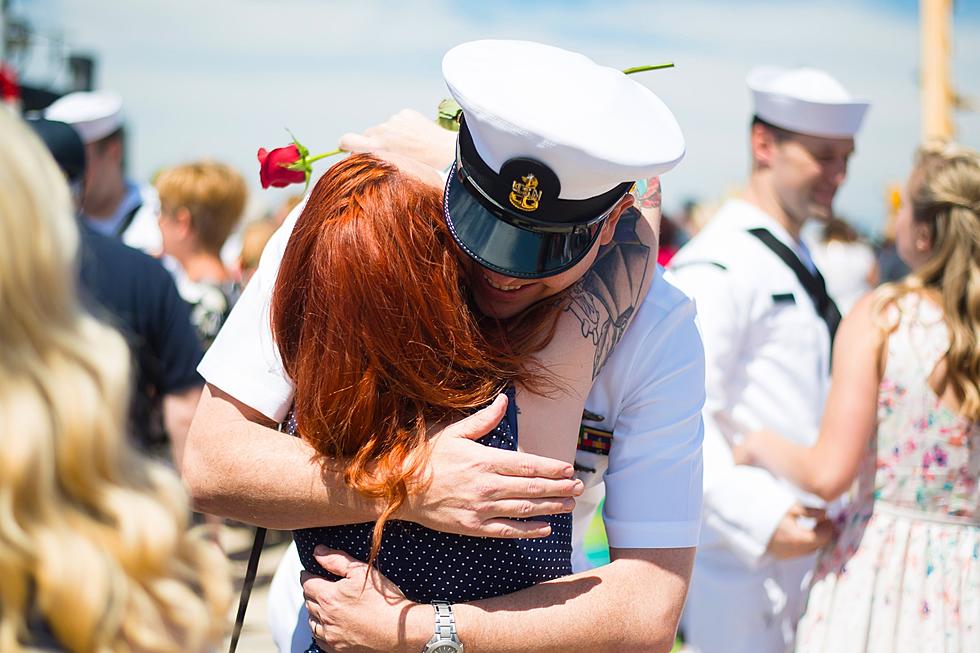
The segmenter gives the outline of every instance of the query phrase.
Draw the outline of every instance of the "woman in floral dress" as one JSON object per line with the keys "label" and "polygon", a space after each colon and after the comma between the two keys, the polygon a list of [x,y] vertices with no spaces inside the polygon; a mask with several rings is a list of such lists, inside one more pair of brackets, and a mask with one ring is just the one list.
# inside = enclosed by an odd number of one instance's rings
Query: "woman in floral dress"
{"label": "woman in floral dress", "polygon": [[769,431],[754,432],[734,449],[738,462],[763,466],[829,501],[853,486],[850,498],[838,521],[839,535],[819,559],[796,641],[797,652],[913,651],[917,653],[980,651],[980,435],[980,160],[976,152],[940,143],[921,148],[908,183],[898,223],[897,247],[913,272],[901,282],[884,286],[862,299],[843,322],[836,338],[832,384],[818,442],[812,447],[799,446]]}

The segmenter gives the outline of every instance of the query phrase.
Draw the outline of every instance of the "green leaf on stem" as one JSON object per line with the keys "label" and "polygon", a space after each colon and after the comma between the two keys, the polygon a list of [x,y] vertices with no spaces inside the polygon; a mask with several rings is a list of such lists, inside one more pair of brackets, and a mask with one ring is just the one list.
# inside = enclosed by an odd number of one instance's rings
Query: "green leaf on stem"
{"label": "green leaf on stem", "polygon": [[674,62],[667,62],[667,63],[652,65],[638,66],[625,69],[622,72],[627,75],[636,73],[669,68],[674,67]]}
{"label": "green leaf on stem", "polygon": [[292,140],[293,144],[297,147],[301,159],[307,157],[309,153],[309,151],[303,144],[299,142],[291,131],[286,127],[287,134],[288,132]]}

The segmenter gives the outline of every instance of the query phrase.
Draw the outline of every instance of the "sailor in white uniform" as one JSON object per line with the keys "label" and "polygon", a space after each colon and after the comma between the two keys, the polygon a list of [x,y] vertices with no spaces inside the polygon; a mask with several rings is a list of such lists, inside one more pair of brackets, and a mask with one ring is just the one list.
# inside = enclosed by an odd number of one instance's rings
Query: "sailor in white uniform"
{"label": "sailor in white uniform", "polygon": [[104,91],[92,92],[73,92],[58,99],[45,110],[45,118],[70,124],[76,129],[85,144],[87,164],[82,197],[82,221],[96,232],[119,239],[125,244],[155,256],[162,253],[162,237],[158,226],[159,199],[153,186],[136,182],[125,177],[123,166],[125,153],[124,117],[122,99],[115,93]]}
{"label": "sailor in white uniform", "polygon": [[[634,321],[624,330],[610,323],[602,335],[617,343],[588,396],[575,466],[588,491],[579,501],[577,514],[590,519],[606,485],[605,518],[613,563],[591,573],[595,579],[573,602],[544,599],[540,609],[524,611],[536,624],[516,633],[534,650],[536,640],[574,652],[615,637],[617,642],[655,638],[668,651],[686,588],[686,569],[699,536],[701,493],[701,410],[704,398],[703,357],[691,301],[665,281],[659,269],[648,294],[639,306],[604,307],[617,314],[635,309]],[[509,161],[547,161],[561,183],[560,205],[567,219],[583,208],[592,222],[603,217],[614,197],[629,192],[633,180],[668,170],[683,157],[683,138],[670,111],[648,89],[614,69],[603,67],[575,53],[528,42],[484,41],[461,45],[446,56],[443,73],[464,111],[457,166],[479,177],[455,173],[447,187],[446,210],[459,245],[482,266],[527,279],[547,278],[580,255],[572,233],[550,231],[546,243],[534,224],[511,225],[506,201],[475,202],[478,191],[494,198],[517,183],[507,173]],[[198,369],[209,383],[188,443],[184,471],[192,493],[208,511],[280,527],[299,528],[349,506],[313,502],[320,485],[329,481],[292,438],[279,438],[258,425],[281,420],[291,405],[294,387],[282,368],[269,328],[269,302],[281,258],[300,205],[266,246],[258,270]],[[310,643],[296,568],[278,576],[268,600],[278,615],[277,640],[281,652]],[[494,639],[515,629],[513,612],[489,610],[484,634]],[[542,72],[540,87],[506,83],[512,67],[529,66]],[[495,639],[462,643],[486,649]],[[466,492],[469,479],[461,476],[456,495]],[[368,511],[339,524],[370,520]],[[526,597],[547,587],[538,585],[522,591]],[[574,530],[580,541],[586,524],[579,522]],[[430,522],[437,517],[435,509],[421,517]]]}
{"label": "sailor in white uniform", "polygon": [[755,113],[751,131],[752,172],[744,197],[728,201],[703,231],[678,252],[667,275],[696,302],[706,356],[704,525],[682,627],[690,647],[703,653],[781,653],[790,645],[805,596],[805,579],[815,559],[813,553],[831,536],[831,524],[823,515],[822,504],[760,468],[733,466],[729,445],[746,433],[765,426],[807,445],[815,441],[828,388],[831,342],[840,317],[799,234],[807,218],[828,213],[836,190],[841,183],[868,103],[855,99],[831,76],[817,69],[755,69],[748,77]]}
{"label": "sailor in white uniform", "polygon": [[[580,572],[592,566],[587,560],[582,541],[598,506],[604,497],[603,518],[609,544],[611,548],[682,548],[698,541],[699,524],[696,515],[701,496],[700,410],[703,400],[703,370],[692,302],[663,278],[661,268],[636,316],[595,381],[585,406],[594,420],[585,420],[575,461],[576,475],[587,485],[573,512],[573,571]],[[257,320],[258,306],[250,305],[260,294],[248,289],[260,282],[252,281],[246,289],[250,304],[237,303],[232,315],[237,324],[227,323],[199,369],[207,381],[249,402],[251,380],[263,355],[275,355],[267,346],[260,346],[264,354],[242,357],[240,351],[258,351],[259,341],[244,330],[244,319]],[[293,544],[282,558],[269,590],[268,621],[278,651],[300,653],[309,645],[311,634],[299,580],[303,567]],[[272,284],[285,243],[302,206],[293,212],[268,245],[280,251],[262,257]],[[264,374],[277,367],[271,365],[261,370]],[[219,343],[224,349],[212,353]]]}

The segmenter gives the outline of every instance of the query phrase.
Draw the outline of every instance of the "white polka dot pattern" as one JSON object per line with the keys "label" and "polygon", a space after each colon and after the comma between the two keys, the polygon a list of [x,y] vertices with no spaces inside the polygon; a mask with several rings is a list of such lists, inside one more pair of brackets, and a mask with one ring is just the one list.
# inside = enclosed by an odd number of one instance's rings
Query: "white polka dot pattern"
{"label": "white polka dot pattern", "polygon": [[[376,565],[383,574],[398,586],[409,600],[425,603],[437,600],[465,602],[511,593],[544,581],[571,574],[571,513],[535,518],[552,524],[552,534],[547,538],[505,539],[463,536],[434,531],[412,522],[393,520],[386,524]],[[337,578],[322,569],[313,558],[313,549],[318,544],[345,551],[357,559],[367,560],[373,522],[346,526],[304,529],[293,532],[303,565],[310,572],[331,579]],[[515,451],[517,445],[517,422],[513,391],[508,389],[508,413],[495,429],[479,440],[483,445]],[[314,653],[320,650],[313,644],[308,651]],[[290,419],[290,429],[295,430],[295,421]]]}

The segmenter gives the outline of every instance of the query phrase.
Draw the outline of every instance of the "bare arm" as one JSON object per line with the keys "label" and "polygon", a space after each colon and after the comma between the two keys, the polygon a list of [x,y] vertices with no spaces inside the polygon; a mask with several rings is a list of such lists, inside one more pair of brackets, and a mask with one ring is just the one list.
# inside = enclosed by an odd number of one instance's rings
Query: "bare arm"
{"label": "bare arm", "polygon": [[853,483],[876,425],[877,396],[881,375],[881,355],[884,339],[873,319],[872,310],[873,296],[868,294],[854,308],[842,322],[835,340],[831,386],[818,440],[812,447],[806,447],[792,442],[771,431],[760,431],[749,435],[743,444],[736,448],[736,461],[764,467],[790,480],[801,488],[828,500],[838,497]]}
{"label": "bare arm", "polygon": [[[532,650],[540,652],[670,651],[686,595],[695,552],[693,548],[675,549],[612,549],[610,565],[540,584],[512,594],[454,606],[459,634],[467,653],[514,653]],[[418,652],[433,634],[433,611],[431,606],[411,603],[404,598],[394,585],[374,571],[365,591],[361,591],[368,566],[334,550],[316,558],[324,568],[342,577],[339,582],[331,582],[315,576],[304,575],[304,592],[311,617],[321,624],[317,629],[323,649],[330,650],[386,651]]]}
{"label": "bare arm", "polygon": [[[656,265],[660,224],[660,183],[658,177],[650,180],[651,197],[647,198],[651,204],[642,211],[629,208],[621,215],[612,240],[603,248],[592,267],[575,289],[571,303],[567,310],[574,318],[568,317],[568,321],[578,326],[581,335],[593,344],[592,379],[597,376],[629,325],[650,287]],[[627,205],[632,207],[632,196]]]}
{"label": "bare arm", "polygon": [[[577,651],[669,651],[673,645],[688,586],[695,550],[687,549],[612,549],[611,564],[591,571],[541,584],[511,595],[456,606],[461,637],[470,653],[490,652],[505,653],[527,651],[530,645],[536,651],[572,652]],[[425,606],[423,623],[431,638],[432,622],[431,609]],[[587,615],[603,615],[604,618],[589,619]]]}
{"label": "bare arm", "polygon": [[[319,467],[312,463],[313,450],[300,439],[276,431],[271,421],[209,383],[205,388],[190,430],[182,472],[198,510],[268,527],[286,529],[315,526],[330,523],[344,523],[371,518],[371,502],[358,500],[356,493],[347,491],[342,481],[332,484],[319,481]],[[229,450],[237,451],[233,457],[226,454]]]}
{"label": "bare arm", "polygon": [[201,386],[195,384],[194,386],[163,396],[162,407],[164,426],[170,438],[173,460],[178,471],[181,467],[186,442],[193,417],[201,395]]}
{"label": "bare arm", "polygon": [[595,379],[627,329],[650,287],[656,265],[660,214],[659,179],[651,179],[656,204],[642,213],[634,208],[632,195],[624,198],[601,234],[603,246],[581,279],[568,290],[564,309],[558,317],[554,338],[536,358],[560,380],[560,391],[544,396],[535,394],[518,387],[520,447],[524,450],[568,461],[573,460],[585,402]]}
{"label": "bare arm", "polygon": [[[198,510],[272,528],[293,529],[373,521],[380,512],[380,506],[347,488],[340,473],[325,471],[313,460],[313,450],[301,440],[275,431],[270,420],[210,384],[206,387],[190,430],[182,471]],[[397,516],[441,531],[500,537],[547,536],[551,529],[542,522],[516,522],[506,517],[526,517],[571,511],[583,485],[572,478],[571,464],[521,453],[490,450],[472,441],[496,426],[506,407],[506,398],[500,398],[491,406],[435,434],[428,468],[432,481],[426,491],[414,496]]]}

